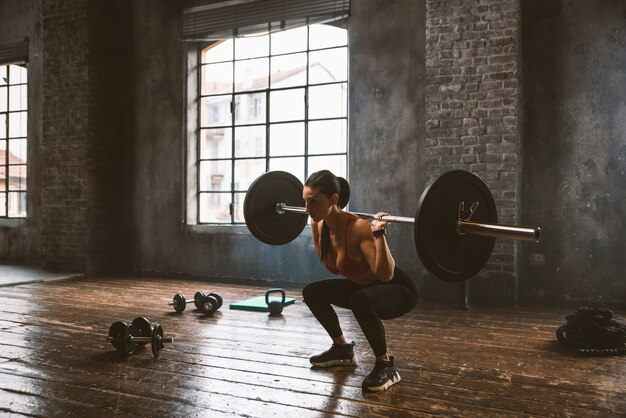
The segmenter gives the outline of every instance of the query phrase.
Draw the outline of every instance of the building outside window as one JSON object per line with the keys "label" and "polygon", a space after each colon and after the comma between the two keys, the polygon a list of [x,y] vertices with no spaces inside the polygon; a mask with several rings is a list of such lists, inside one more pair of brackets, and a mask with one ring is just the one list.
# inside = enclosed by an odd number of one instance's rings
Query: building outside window
{"label": "building outside window", "polygon": [[292,173],[302,181],[312,172],[326,168],[347,178],[348,53],[346,29],[324,24],[314,24],[258,36],[231,38],[211,43],[199,51],[198,79],[197,182],[196,195],[198,223],[243,223],[243,203],[246,191],[254,180],[266,171],[281,170]]}
{"label": "building outside window", "polygon": [[27,90],[27,68],[22,65],[0,65],[0,218],[24,218],[27,214],[27,121],[28,113]]}

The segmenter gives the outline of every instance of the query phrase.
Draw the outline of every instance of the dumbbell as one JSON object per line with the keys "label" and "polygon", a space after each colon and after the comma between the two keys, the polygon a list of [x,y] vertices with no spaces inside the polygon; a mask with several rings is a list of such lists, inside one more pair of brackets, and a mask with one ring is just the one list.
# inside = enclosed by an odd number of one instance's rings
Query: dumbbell
{"label": "dumbbell", "polygon": [[134,353],[138,345],[145,345],[151,342],[151,348],[154,356],[158,357],[161,351],[164,347],[164,343],[174,343],[173,337],[163,337],[163,327],[159,324],[151,324],[149,320],[144,317],[137,317],[131,324],[121,321],[117,321],[110,326],[109,333],[107,340],[120,352],[127,356]]}
{"label": "dumbbell", "polygon": [[211,315],[217,311],[221,307],[223,302],[223,298],[219,294],[215,293],[210,293],[207,295],[200,291],[198,291],[194,296],[194,300],[197,301],[196,306],[199,310],[208,315]]}
{"label": "dumbbell", "polygon": [[183,294],[181,293],[177,293],[173,298],[172,302],[168,303],[168,305],[173,306],[175,311],[179,313],[183,312],[185,310],[187,303],[191,303],[192,301],[198,308],[198,300],[194,299],[195,300],[187,300]]}
{"label": "dumbbell", "polygon": [[[215,293],[211,293],[207,296],[203,292],[199,291],[195,293],[193,300],[187,300],[183,294],[179,293],[175,295],[172,302],[168,303],[168,305],[173,306],[176,312],[180,313],[184,311],[186,307],[187,303],[193,302],[197,309],[202,311],[207,314],[211,314],[221,307],[223,301],[220,295]],[[208,296],[212,296],[215,300],[207,300]],[[213,310],[211,310],[215,304],[217,307]],[[210,310],[207,304],[208,303],[211,305]],[[216,303],[210,303],[211,302],[218,302]]]}

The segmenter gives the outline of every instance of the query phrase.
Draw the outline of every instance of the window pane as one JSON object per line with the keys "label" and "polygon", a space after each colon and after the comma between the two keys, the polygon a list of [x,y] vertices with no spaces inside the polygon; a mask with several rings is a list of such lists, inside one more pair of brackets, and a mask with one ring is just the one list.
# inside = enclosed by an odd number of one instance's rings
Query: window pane
{"label": "window pane", "polygon": [[6,87],[0,87],[0,112],[6,112],[8,109],[8,101],[7,103],[8,97],[8,88]]}
{"label": "window pane", "polygon": [[245,222],[244,216],[243,213],[243,206],[245,198],[245,193],[235,193],[234,196],[234,222],[238,222],[241,223]]}
{"label": "window pane", "polygon": [[235,62],[235,91],[237,92],[241,91],[262,90],[268,88],[268,80],[269,58],[259,58],[248,60]]}
{"label": "window pane", "polygon": [[9,86],[9,111],[27,110],[27,85],[18,85],[16,86]]}
{"label": "window pane", "polygon": [[0,138],[6,138],[7,132],[7,119],[6,114],[0,114]]}
{"label": "window pane", "polygon": [[206,97],[201,99],[201,127],[207,127],[231,125],[231,104],[232,96],[228,95],[222,95],[224,96]]}
{"label": "window pane", "polygon": [[286,121],[291,120],[304,120],[304,89],[289,89],[291,90],[277,91],[272,91],[270,94],[270,122]]}
{"label": "window pane", "polygon": [[304,155],[304,140],[305,126],[303,122],[293,123],[270,125],[270,156],[299,155]]}
{"label": "window pane", "polygon": [[233,78],[233,62],[226,62],[226,63],[203,65],[202,68],[202,95],[232,93],[233,87],[232,88]]}
{"label": "window pane", "polygon": [[231,192],[226,193],[200,193],[199,198],[199,222],[204,223],[221,223],[230,222],[230,208]]}
{"label": "window pane", "polygon": [[262,174],[265,172],[265,159],[248,159],[244,160],[235,160],[235,175],[234,190],[244,191],[248,189],[251,183]]}
{"label": "window pane", "polygon": [[27,159],[27,143],[26,139],[13,139],[9,141],[9,149],[11,161],[10,159],[9,164],[21,164],[26,163]]}
{"label": "window pane", "polygon": [[248,37],[235,39],[235,59],[242,59],[265,56],[269,55],[269,35],[262,35],[264,36]]}
{"label": "window pane", "polygon": [[310,53],[309,62],[309,83],[313,84],[324,83],[347,80],[347,48],[339,48],[337,49],[323,50]]}
{"label": "window pane", "polygon": [[309,45],[310,49],[315,49],[347,45],[347,30],[328,25],[316,24],[318,25],[311,25],[309,35]]}
{"label": "window pane", "polygon": [[[0,192],[0,216],[5,216],[7,215],[6,210],[6,204],[7,194],[4,192]],[[1,182],[3,180],[1,179],[0,179]],[[5,173],[1,173],[2,175]]]}
{"label": "window pane", "polygon": [[306,72],[307,58],[306,53],[301,53],[299,54],[294,54],[277,57],[273,57],[271,63],[271,84],[272,88],[277,88],[297,86],[306,84]]}
{"label": "window pane", "polygon": [[233,57],[233,39],[227,39],[229,40],[220,41],[208,47],[203,50],[203,54],[202,63],[210,63],[226,61],[232,61]]}
{"label": "window pane", "polygon": [[240,125],[245,124],[264,123],[266,120],[265,110],[266,111],[265,101],[266,93],[262,92],[263,93],[245,94],[240,94],[236,96],[237,107],[236,110],[236,124]]}
{"label": "window pane", "polygon": [[201,161],[199,169],[200,191],[230,191],[231,185],[231,160],[226,161]]}
{"label": "window pane", "polygon": [[308,176],[312,173],[323,169],[330,170],[334,175],[346,178],[346,155],[341,155],[339,156],[330,156],[310,157],[309,159]]}
{"label": "window pane", "polygon": [[288,53],[301,51],[305,51],[307,47],[307,26],[290,30],[277,32],[271,35],[271,51],[272,55]]}
{"label": "window pane", "polygon": [[8,79],[8,70],[7,66],[4,66],[0,65],[0,86],[4,86],[7,85]]}
{"label": "window pane", "polygon": [[206,129],[202,129],[200,135],[200,158],[203,159],[226,158],[231,158],[232,152],[232,128],[228,127],[229,128]]}
{"label": "window pane", "polygon": [[[6,156],[7,142],[6,140],[2,140],[1,142],[0,140],[0,165],[5,165],[6,163]],[[0,184],[0,189],[4,189],[4,184]],[[4,170],[4,167],[0,167],[1,170]]]}
{"label": "window pane", "polygon": [[342,153],[347,152],[347,122],[344,118],[339,120],[313,121],[309,123],[309,141],[308,139],[309,154]]}
{"label": "window pane", "polygon": [[235,157],[253,157],[265,155],[266,141],[266,126],[235,127]]}
{"label": "window pane", "polygon": [[9,74],[10,84],[27,83],[27,71],[26,67],[15,65],[9,65]]}
{"label": "window pane", "polygon": [[17,112],[15,113],[9,113],[9,138],[23,137],[27,136],[27,112]]}
{"label": "window pane", "polygon": [[9,211],[9,217],[26,217],[26,192],[8,192],[9,203],[8,207]]}
{"label": "window pane", "polygon": [[347,117],[347,83],[336,84],[312,87],[309,88],[309,119],[319,118]]}
{"label": "window pane", "polygon": [[304,171],[304,157],[291,157],[289,158],[274,158],[270,159],[270,170],[273,171],[277,170],[289,172],[295,176],[304,184],[305,179],[303,175]]}
{"label": "window pane", "polygon": [[9,166],[9,190],[26,190],[26,178],[27,174],[25,165],[18,165],[16,166]]}

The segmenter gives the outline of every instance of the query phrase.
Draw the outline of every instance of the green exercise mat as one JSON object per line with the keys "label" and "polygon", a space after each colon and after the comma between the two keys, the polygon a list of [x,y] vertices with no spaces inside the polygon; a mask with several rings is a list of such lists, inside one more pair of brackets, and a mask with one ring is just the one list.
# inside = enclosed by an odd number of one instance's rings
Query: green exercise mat
{"label": "green exercise mat", "polygon": [[[242,301],[229,304],[230,309],[247,310],[251,311],[268,312],[268,307],[265,300],[265,295],[253,297]],[[285,306],[295,303],[295,298],[291,297],[285,297],[284,307]],[[270,302],[275,301],[280,302],[282,299],[282,297],[278,297],[270,296],[269,298]]]}

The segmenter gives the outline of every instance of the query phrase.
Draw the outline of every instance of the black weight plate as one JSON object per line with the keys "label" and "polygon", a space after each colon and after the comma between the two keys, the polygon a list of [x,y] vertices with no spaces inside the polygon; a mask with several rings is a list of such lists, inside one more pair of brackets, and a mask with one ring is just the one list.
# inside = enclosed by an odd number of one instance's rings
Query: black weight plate
{"label": "black weight plate", "polygon": [[134,326],[130,324],[126,326],[124,334],[123,341],[124,343],[122,352],[127,355],[133,354],[137,346],[130,337],[135,335],[136,333]]}
{"label": "black weight plate", "polygon": [[186,307],[186,301],[185,296],[181,293],[179,293],[174,296],[173,301],[173,305],[176,312],[180,313],[184,311]]}
{"label": "black weight plate", "polygon": [[161,324],[156,324],[152,331],[151,348],[154,356],[159,357],[160,351],[164,348],[163,339],[163,330]]}
{"label": "black weight plate", "polygon": [[218,309],[222,306],[223,302],[223,299],[219,294],[215,293],[209,293],[208,297],[209,296],[210,296],[214,297],[217,301],[218,305],[217,307]]}
{"label": "black weight plate", "polygon": [[[145,337],[150,338],[152,334],[152,327],[150,322],[147,318],[143,317],[139,317],[134,319],[132,323],[133,327],[134,327],[135,331],[134,337]],[[146,345],[148,342],[137,342],[136,344],[142,345]]]}
{"label": "black weight plate", "polygon": [[302,195],[303,185],[296,177],[289,173],[282,171],[271,171],[262,175],[253,182],[245,196],[244,203],[244,217],[248,228],[253,235],[262,242],[273,245],[282,245],[290,242],[300,235],[307,223],[308,216],[302,213],[288,212],[281,215],[276,212],[276,203],[284,203],[289,206],[303,207]]}
{"label": "black weight plate", "polygon": [[202,307],[204,303],[206,297],[204,293],[200,291],[199,291],[195,293],[194,298],[194,303],[195,307],[199,310],[202,310]]}
{"label": "black weight plate", "polygon": [[492,252],[496,238],[474,235],[459,235],[456,230],[459,204],[462,200],[467,211],[475,202],[479,203],[471,219],[474,222],[496,224],[498,219],[494,200],[486,184],[475,174],[461,170],[454,170],[446,173],[429,185],[422,194],[415,217],[414,236],[417,252],[424,267],[437,277],[448,282],[461,282],[474,276],[484,267]]}
{"label": "black weight plate", "polygon": [[114,348],[119,351],[124,352],[124,338],[125,334],[128,324],[122,321],[118,321],[113,323],[110,327],[109,332],[110,341]]}
{"label": "black weight plate", "polygon": [[210,315],[211,315],[217,311],[219,307],[219,303],[217,299],[213,296],[209,295],[210,296],[206,296],[203,304],[201,309],[205,314]]}

